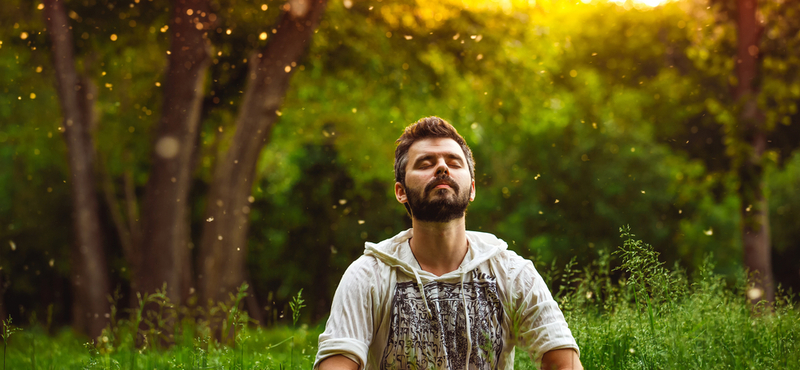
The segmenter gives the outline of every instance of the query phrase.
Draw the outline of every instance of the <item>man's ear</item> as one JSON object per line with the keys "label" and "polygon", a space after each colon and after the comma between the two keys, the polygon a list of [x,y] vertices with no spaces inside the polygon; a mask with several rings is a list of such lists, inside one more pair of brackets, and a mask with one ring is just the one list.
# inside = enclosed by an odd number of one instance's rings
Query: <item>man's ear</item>
{"label": "man's ear", "polygon": [[472,180],[471,185],[470,193],[470,197],[469,199],[470,201],[474,201],[476,195],[476,191],[475,182],[476,181]]}
{"label": "man's ear", "polygon": [[399,203],[403,204],[407,203],[408,199],[407,198],[407,194],[402,184],[396,181],[395,186],[395,194],[396,198]]}

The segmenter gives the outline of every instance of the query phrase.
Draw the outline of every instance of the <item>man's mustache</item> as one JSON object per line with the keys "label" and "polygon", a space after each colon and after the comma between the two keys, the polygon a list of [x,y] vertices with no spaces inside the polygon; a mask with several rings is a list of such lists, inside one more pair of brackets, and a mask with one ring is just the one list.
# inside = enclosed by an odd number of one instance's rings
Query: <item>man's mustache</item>
{"label": "man's mustache", "polygon": [[428,184],[424,189],[424,194],[428,194],[429,192],[433,191],[436,186],[444,184],[450,186],[457,194],[459,190],[459,187],[453,179],[447,175],[439,175]]}

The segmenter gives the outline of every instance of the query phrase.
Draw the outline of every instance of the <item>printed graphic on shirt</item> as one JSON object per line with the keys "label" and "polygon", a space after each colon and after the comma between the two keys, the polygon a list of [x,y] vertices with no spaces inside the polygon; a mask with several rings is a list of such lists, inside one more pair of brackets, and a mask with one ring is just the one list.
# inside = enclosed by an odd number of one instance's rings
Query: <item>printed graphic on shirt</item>
{"label": "printed graphic on shirt", "polygon": [[495,277],[473,271],[463,286],[459,283],[449,283],[431,282],[424,286],[424,291],[431,314],[428,313],[417,283],[412,281],[397,284],[392,304],[388,342],[380,361],[381,370],[400,369],[464,369],[468,348],[464,303],[466,299],[466,311],[469,315],[469,326],[472,340],[469,369],[496,369],[499,357],[503,351],[502,306],[498,296]]}

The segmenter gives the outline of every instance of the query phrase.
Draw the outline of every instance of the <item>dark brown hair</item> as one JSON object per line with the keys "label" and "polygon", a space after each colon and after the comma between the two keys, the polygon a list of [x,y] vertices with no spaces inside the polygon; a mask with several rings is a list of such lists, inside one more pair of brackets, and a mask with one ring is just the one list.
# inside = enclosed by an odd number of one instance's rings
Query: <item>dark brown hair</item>
{"label": "dark brown hair", "polygon": [[472,179],[474,179],[474,159],[471,151],[462,136],[460,136],[455,128],[445,120],[435,116],[423,118],[410,126],[406,127],[402,135],[396,140],[396,144],[394,168],[396,182],[398,182],[405,187],[406,166],[408,162],[408,152],[413,143],[419,140],[429,138],[448,138],[452,139],[458,143],[462,150],[467,161],[469,171]]}

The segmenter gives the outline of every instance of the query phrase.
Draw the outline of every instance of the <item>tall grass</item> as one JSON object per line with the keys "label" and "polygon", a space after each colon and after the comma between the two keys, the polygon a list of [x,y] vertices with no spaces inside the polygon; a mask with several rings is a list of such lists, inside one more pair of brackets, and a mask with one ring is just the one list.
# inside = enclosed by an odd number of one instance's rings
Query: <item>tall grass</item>
{"label": "tall grass", "polygon": [[[537,267],[551,285],[581,350],[581,359],[586,369],[800,369],[800,315],[792,294],[780,291],[774,305],[751,306],[746,299],[746,275],[741,273],[732,284],[714,273],[713,257],[709,256],[698,270],[690,276],[678,267],[666,268],[654,250],[624,227],[620,232],[624,243],[615,253],[603,253],[589,265],[577,270],[574,260],[561,269]],[[4,325],[3,345],[7,352],[7,369],[311,369],[316,351],[316,339],[323,326],[297,325],[298,314],[304,305],[300,292],[292,301],[292,324],[265,329],[252,324],[246,314],[238,309],[247,287],[243,287],[229,302],[201,310],[172,307],[161,293],[140,297],[139,305],[122,320],[113,312],[112,323],[99,339],[84,340],[67,330],[49,336],[37,325],[11,336],[12,325]],[[531,369],[535,367],[523,349],[517,349],[516,369]],[[153,302],[161,308],[148,316],[143,307]],[[212,327],[221,327],[226,336],[212,336]],[[163,339],[171,339],[172,347],[160,347]]]}
{"label": "tall grass", "polygon": [[[731,287],[722,276],[714,274],[714,259],[710,255],[693,275],[689,276],[679,267],[666,269],[651,246],[636,239],[627,227],[620,230],[624,243],[614,254],[619,256],[622,279],[612,280],[611,255],[605,254],[581,271],[565,269],[560,280],[573,283],[562,287],[557,298],[581,350],[581,359],[586,369],[800,369],[800,317],[793,294],[779,290],[775,304],[750,305],[746,297],[746,275],[742,272]],[[518,355],[518,369],[533,368],[525,356]]]}
{"label": "tall grass", "polygon": [[[34,326],[17,335],[11,336],[18,328],[11,326],[10,321],[4,326],[3,343],[8,345],[8,369],[149,369],[306,369],[311,367],[316,351],[316,340],[309,340],[310,331],[318,334],[318,329],[309,330],[306,324],[265,329],[254,324],[239,307],[248,287],[244,284],[235,295],[231,295],[230,301],[203,309],[195,307],[191,310],[172,306],[162,291],[138,297],[138,305],[130,311],[128,319],[118,319],[116,309],[112,310],[110,324],[99,338],[93,340],[82,338],[66,328],[52,336],[45,334],[41,327]],[[299,317],[299,311],[304,305],[299,292],[291,304],[294,323]]]}

